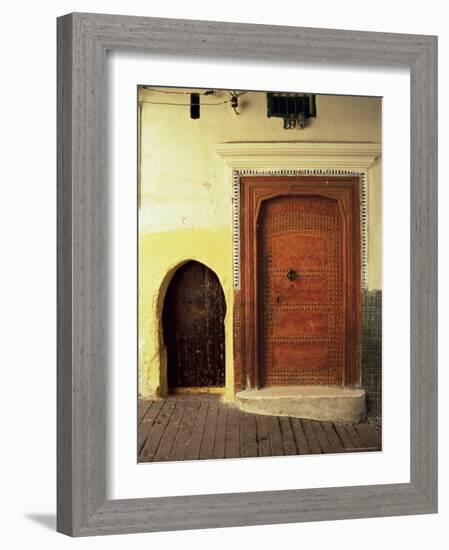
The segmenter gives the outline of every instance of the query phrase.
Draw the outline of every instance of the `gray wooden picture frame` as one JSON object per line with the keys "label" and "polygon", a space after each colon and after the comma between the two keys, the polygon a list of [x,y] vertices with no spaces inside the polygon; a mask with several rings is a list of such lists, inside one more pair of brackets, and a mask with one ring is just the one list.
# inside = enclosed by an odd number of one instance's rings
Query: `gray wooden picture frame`
{"label": "gray wooden picture frame", "polygon": [[[437,37],[431,36],[288,27],[75,13],[58,18],[58,406],[57,530],[75,536],[237,526],[430,513],[437,512]],[[106,166],[106,55],[107,50],[130,50],[147,53],[229,58],[240,56],[263,60],[281,60],[409,67],[411,76],[411,266],[411,440],[411,483],[395,484],[115,500],[106,500],[106,387],[108,363],[107,344],[107,261],[108,223]]]}

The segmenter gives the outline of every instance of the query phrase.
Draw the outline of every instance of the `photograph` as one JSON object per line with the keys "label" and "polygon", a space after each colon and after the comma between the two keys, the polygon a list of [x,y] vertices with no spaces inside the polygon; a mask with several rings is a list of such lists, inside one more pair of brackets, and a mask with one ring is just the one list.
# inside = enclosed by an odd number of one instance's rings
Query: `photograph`
{"label": "photograph", "polygon": [[409,550],[441,549],[449,524],[448,439],[438,435],[449,423],[449,412],[442,397],[448,377],[449,348],[444,345],[449,294],[444,283],[449,277],[444,235],[449,234],[448,185],[438,183],[439,160],[449,148],[449,125],[440,122],[449,90],[449,42],[445,3],[435,0],[414,6],[380,0],[373,7],[357,0],[322,0],[316,4],[285,0],[281,6],[237,0],[227,2],[52,0],[4,3],[2,34],[2,192],[2,388],[2,538],[5,549],[86,550],[171,550],[275,549],[284,544],[314,549],[379,550],[397,541]]}
{"label": "photograph", "polygon": [[166,87],[141,84],[137,88],[138,306],[138,401],[137,422],[137,463],[382,451],[382,97],[320,94],[308,91],[271,91]]}

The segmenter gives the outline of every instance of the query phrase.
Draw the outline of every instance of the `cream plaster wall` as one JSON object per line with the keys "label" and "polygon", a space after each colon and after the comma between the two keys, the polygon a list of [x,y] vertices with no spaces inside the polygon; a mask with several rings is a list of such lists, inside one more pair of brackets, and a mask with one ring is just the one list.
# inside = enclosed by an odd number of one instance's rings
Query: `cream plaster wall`
{"label": "cream plaster wall", "polygon": [[[229,98],[228,92],[219,92],[216,96],[202,97],[201,119],[191,120],[188,106],[156,105],[150,102],[189,103],[189,95],[175,95],[140,89],[140,124],[139,295],[139,393],[145,396],[166,395],[166,358],[162,341],[160,319],[164,294],[171,276],[179,265],[190,259],[201,261],[215,271],[222,284],[227,304],[225,323],[226,343],[226,399],[233,399],[232,326],[233,293],[232,278],[232,185],[229,168],[214,150],[214,145],[225,142],[283,142],[288,141],[381,143],[381,98],[317,96],[317,116],[305,130],[283,130],[281,119],[266,118],[266,96],[262,93],[248,93],[240,98],[240,115],[236,116],[229,105],[207,106],[203,103],[215,103]],[[368,288],[381,288],[381,205],[380,164],[378,160],[370,169],[368,192]]]}

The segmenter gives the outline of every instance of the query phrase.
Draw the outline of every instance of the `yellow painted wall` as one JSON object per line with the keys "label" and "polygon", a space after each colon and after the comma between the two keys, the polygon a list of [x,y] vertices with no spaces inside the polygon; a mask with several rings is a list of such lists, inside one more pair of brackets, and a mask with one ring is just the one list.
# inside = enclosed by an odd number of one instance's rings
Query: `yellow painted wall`
{"label": "yellow painted wall", "polygon": [[[233,292],[232,274],[232,185],[225,162],[212,150],[215,144],[230,141],[265,141],[364,142],[381,143],[381,100],[377,98],[317,96],[317,116],[305,130],[283,130],[281,119],[266,118],[266,96],[262,93],[249,93],[240,98],[241,115],[236,116],[229,105],[210,106],[202,105],[200,120],[190,120],[189,95],[175,95],[140,89],[139,97],[140,104],[139,277],[139,393],[144,396],[166,395],[166,358],[162,341],[160,317],[164,294],[173,273],[184,261],[195,259],[210,267],[219,277],[226,298],[227,312],[225,320],[226,348],[226,398],[233,399],[232,326]],[[368,189],[368,245],[369,257],[368,284],[370,288],[381,288],[381,205],[380,162],[372,168],[374,184]],[[202,98],[202,102],[215,103],[229,98],[227,92],[219,92],[217,96]],[[155,105],[151,102],[184,103],[185,107],[166,105]]]}

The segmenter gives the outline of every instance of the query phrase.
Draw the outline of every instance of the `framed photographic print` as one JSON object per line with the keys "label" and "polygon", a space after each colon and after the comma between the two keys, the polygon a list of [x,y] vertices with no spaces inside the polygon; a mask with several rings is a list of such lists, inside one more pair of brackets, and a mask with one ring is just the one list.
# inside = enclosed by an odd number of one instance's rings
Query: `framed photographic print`
{"label": "framed photographic print", "polygon": [[436,83],[436,37],[72,13],[58,19],[58,531],[74,536],[307,521],[437,512],[436,277]]}
{"label": "framed photographic print", "polygon": [[[381,229],[380,216],[381,98],[297,93],[151,87],[145,84],[138,89],[139,127],[139,384],[140,406],[138,462],[381,450]],[[360,141],[341,142],[352,130]],[[368,187],[372,192],[368,216]],[[324,134],[333,141],[318,141]],[[242,169],[234,166],[236,154]],[[368,255],[368,234],[372,246]]]}

